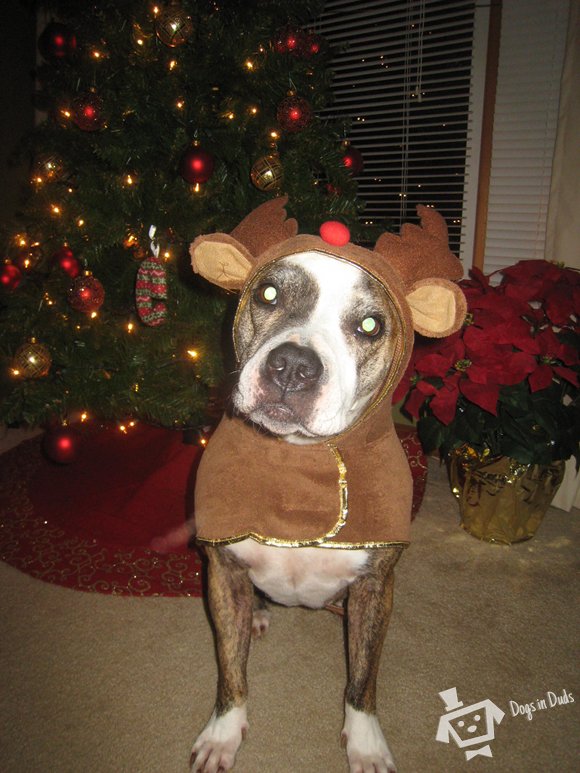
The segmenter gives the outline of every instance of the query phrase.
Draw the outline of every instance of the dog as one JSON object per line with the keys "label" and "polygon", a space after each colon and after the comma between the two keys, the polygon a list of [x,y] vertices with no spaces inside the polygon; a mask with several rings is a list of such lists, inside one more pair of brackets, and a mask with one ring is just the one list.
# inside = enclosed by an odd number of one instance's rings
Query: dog
{"label": "dog", "polygon": [[[396,771],[395,763],[376,716],[376,686],[379,661],[392,608],[394,568],[409,539],[411,473],[392,426],[390,398],[411,354],[413,330],[442,337],[459,328],[465,315],[465,300],[453,281],[462,274],[458,260],[448,250],[446,225],[436,212],[422,208],[422,226],[407,226],[400,237],[385,233],[373,252],[351,244],[347,228],[338,223],[323,224],[320,236],[296,236],[296,222],[285,217],[285,199],[274,199],[255,210],[232,233],[197,237],[190,248],[194,270],[217,285],[242,292],[234,324],[234,340],[239,366],[238,380],[232,396],[232,411],[222,420],[204,453],[197,477],[195,511],[197,538],[208,556],[208,602],[215,633],[219,674],[216,704],[212,716],[192,747],[191,768],[194,773],[216,773],[230,770],[248,727],[246,667],[252,634],[259,635],[268,628],[268,614],[255,600],[254,588],[276,603],[318,609],[344,601],[347,624],[348,673],[342,734],[351,773]],[[376,474],[377,462],[385,468]]]}

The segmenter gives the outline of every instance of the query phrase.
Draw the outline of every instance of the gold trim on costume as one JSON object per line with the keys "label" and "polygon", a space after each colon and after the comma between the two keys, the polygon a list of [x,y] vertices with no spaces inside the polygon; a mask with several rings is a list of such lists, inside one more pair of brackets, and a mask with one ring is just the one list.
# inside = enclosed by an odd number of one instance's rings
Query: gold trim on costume
{"label": "gold trim on costume", "polygon": [[347,471],[346,465],[340,452],[334,444],[328,443],[328,447],[333,454],[338,468],[338,482],[340,503],[339,518],[333,529],[324,536],[324,541],[331,538],[337,534],[344,526],[348,517],[348,494]]}
{"label": "gold trim on costume", "polygon": [[261,544],[278,547],[312,547],[332,549],[354,550],[359,549],[376,549],[397,546],[406,548],[410,545],[409,541],[372,541],[357,543],[344,543],[331,541],[327,542],[321,542],[317,540],[296,541],[284,540],[273,538],[267,538],[253,532],[249,532],[238,536],[230,538],[217,539],[203,538],[196,538],[196,541],[202,545],[214,546],[226,546],[235,544],[248,539],[252,539]]}

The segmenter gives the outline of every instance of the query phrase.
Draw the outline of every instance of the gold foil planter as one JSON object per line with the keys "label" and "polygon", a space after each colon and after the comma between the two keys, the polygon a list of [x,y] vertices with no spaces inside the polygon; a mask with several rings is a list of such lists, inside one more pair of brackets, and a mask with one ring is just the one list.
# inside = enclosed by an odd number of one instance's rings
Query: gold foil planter
{"label": "gold foil planter", "polygon": [[480,456],[471,448],[465,446],[451,453],[448,458],[448,469],[452,491],[459,501],[462,528],[477,538],[493,543],[510,544],[528,539],[534,535],[562,481],[564,473],[564,461],[558,461],[548,465],[522,464],[509,457]]}

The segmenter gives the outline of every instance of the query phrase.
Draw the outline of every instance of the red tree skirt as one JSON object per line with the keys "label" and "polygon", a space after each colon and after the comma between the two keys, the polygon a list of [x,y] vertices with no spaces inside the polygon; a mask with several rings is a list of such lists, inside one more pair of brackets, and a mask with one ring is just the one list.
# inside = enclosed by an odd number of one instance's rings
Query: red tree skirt
{"label": "red tree skirt", "polygon": [[[184,523],[191,510],[194,471],[200,455],[200,448],[183,444],[181,433],[141,425],[124,435],[113,429],[98,430],[83,427],[79,458],[70,465],[53,464],[42,455],[40,437],[25,442],[0,457],[0,559],[35,578],[70,588],[111,594],[141,596],[201,596],[201,560],[196,551],[187,548]],[[173,542],[165,538],[173,533]]]}
{"label": "red tree skirt", "polygon": [[[125,435],[113,429],[93,429],[82,427],[81,449],[77,460],[66,466],[48,461],[42,454],[40,437],[26,442],[0,456],[0,559],[35,578],[74,589],[121,595],[201,596],[202,592],[202,563],[197,552],[187,547],[189,532],[184,523],[192,511],[194,477],[201,453],[201,448],[183,444],[181,433],[140,425]],[[414,482],[413,517],[420,506],[425,488],[427,471],[426,462],[414,428],[396,427],[409,461]]]}

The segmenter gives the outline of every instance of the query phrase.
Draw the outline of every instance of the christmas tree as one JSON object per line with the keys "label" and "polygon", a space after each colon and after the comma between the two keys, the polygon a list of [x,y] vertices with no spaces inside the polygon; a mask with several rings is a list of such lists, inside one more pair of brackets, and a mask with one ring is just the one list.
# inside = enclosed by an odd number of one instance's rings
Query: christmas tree
{"label": "christmas tree", "polygon": [[187,255],[188,244],[200,233],[231,230],[250,210],[272,196],[287,195],[289,215],[296,217],[303,231],[315,231],[325,219],[340,219],[348,224],[355,238],[361,235],[358,219],[360,208],[342,121],[323,121],[318,113],[330,103],[329,46],[312,31],[322,5],[314,0],[180,0],[161,6],[142,0],[95,0],[89,5],[66,0],[46,4],[52,14],[37,43],[42,60],[36,73],[37,98],[46,116],[26,146],[31,158],[31,190],[12,232],[4,236],[5,261],[0,269],[1,371],[1,421],[34,425],[66,421],[78,415],[120,422],[143,420],[175,429],[202,425],[212,389],[222,384],[230,363],[224,364],[224,334],[232,301],[193,275]]}

